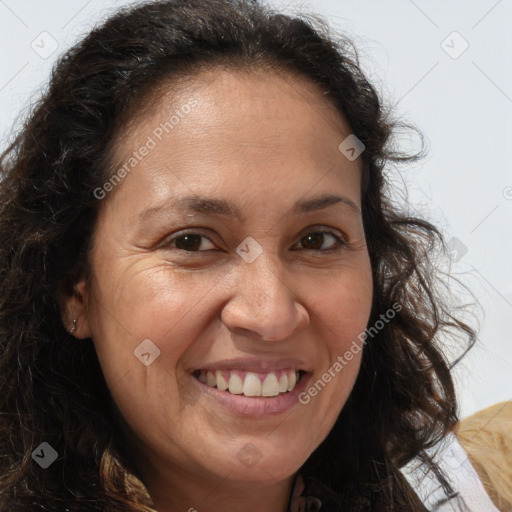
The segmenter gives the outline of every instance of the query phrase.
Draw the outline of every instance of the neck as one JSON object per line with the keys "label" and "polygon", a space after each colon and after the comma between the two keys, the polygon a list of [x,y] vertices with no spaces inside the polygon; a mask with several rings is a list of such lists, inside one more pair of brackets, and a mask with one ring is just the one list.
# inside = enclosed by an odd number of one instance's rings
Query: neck
{"label": "neck", "polygon": [[245,482],[233,482],[229,478],[198,482],[183,478],[179,475],[173,475],[173,480],[168,480],[164,482],[154,481],[147,487],[157,512],[223,512],[227,511],[236,512],[287,512],[287,507],[293,481],[293,477],[285,481],[266,484]]}
{"label": "neck", "polygon": [[171,468],[164,468],[160,467],[150,471],[142,471],[141,477],[153,502],[153,508],[159,512],[223,512],[227,510],[234,512],[286,512],[295,476],[294,475],[282,481],[270,480],[266,482],[235,481],[233,472],[225,477],[202,475],[185,471],[175,471]]}

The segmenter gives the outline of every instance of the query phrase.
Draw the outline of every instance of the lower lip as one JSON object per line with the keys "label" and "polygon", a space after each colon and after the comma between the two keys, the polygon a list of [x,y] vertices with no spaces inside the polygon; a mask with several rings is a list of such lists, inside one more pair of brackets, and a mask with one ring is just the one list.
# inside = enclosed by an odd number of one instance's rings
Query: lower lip
{"label": "lower lip", "polygon": [[198,385],[201,391],[218,402],[220,405],[229,410],[234,414],[247,417],[254,417],[273,416],[282,414],[292,409],[294,405],[300,404],[298,396],[305,390],[311,375],[309,372],[302,375],[301,379],[292,391],[272,397],[247,397],[242,394],[238,395],[232,394],[227,391],[222,391],[201,382],[195,377],[191,375],[192,380]]}

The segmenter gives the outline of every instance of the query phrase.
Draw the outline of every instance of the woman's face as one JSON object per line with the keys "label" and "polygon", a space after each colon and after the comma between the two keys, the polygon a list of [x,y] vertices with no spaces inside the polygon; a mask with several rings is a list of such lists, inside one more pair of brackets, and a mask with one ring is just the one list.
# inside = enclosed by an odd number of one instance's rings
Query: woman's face
{"label": "woman's face", "polygon": [[[117,140],[118,179],[106,185],[91,251],[92,280],[89,289],[80,284],[88,299],[78,314],[77,336],[92,338],[110,391],[120,412],[137,462],[149,474],[204,480],[213,476],[248,482],[282,480],[294,474],[329,433],[354,384],[362,355],[357,337],[367,326],[372,300],[372,280],[360,209],[361,159],[348,160],[337,147],[352,132],[313,84],[285,75],[261,71],[246,74],[227,70],[204,73],[166,93]],[[349,350],[354,357],[340,368],[334,364]],[[307,390],[318,381],[316,394]],[[300,381],[292,383],[299,370]]]}

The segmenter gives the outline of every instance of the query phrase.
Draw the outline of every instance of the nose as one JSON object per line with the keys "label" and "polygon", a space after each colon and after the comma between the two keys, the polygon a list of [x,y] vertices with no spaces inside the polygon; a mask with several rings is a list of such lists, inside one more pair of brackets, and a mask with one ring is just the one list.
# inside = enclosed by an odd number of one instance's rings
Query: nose
{"label": "nose", "polygon": [[234,291],[229,301],[222,310],[221,319],[230,331],[239,335],[257,340],[274,341],[286,339],[294,335],[298,331],[309,325],[309,315],[306,309],[298,300],[292,288],[292,283],[287,282],[280,262],[271,261],[271,258],[262,255],[251,263],[244,263],[234,279],[233,287]]}

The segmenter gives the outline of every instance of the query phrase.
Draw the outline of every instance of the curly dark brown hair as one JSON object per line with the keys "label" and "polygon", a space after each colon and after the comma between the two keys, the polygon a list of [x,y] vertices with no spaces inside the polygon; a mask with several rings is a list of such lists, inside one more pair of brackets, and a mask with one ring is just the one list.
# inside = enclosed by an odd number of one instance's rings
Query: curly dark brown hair
{"label": "curly dark brown hair", "polygon": [[[370,326],[396,302],[402,307],[366,346],[356,384],[333,429],[300,470],[342,495],[350,507],[385,477],[390,485],[389,511],[395,504],[418,502],[398,469],[417,456],[450,487],[425,451],[448,433],[457,421],[458,409],[448,360],[440,345],[449,331],[459,343],[461,358],[476,340],[475,330],[458,318],[440,288],[444,286],[437,256],[447,253],[442,233],[429,222],[406,214],[391,200],[386,168],[417,160],[422,154],[406,155],[396,152],[393,134],[402,124],[395,120],[361,70],[357,53],[348,37],[333,33],[321,17],[310,15],[285,15],[250,0],[176,0],[151,2],[120,10],[62,56],[53,70],[49,87],[0,159],[0,511],[149,511],[152,504],[120,439],[115,409],[92,342],[77,342],[63,326],[59,292],[72,293],[73,283],[89,272],[89,249],[100,203],[93,194],[113,174],[113,147],[120,129],[142,109],[142,101],[165,80],[174,81],[220,65],[240,69],[275,69],[304,77],[321,86],[333,106],[345,116],[354,134],[363,142],[362,215],[373,272],[374,288]],[[31,453],[44,439],[59,453],[58,461],[44,471],[32,461]]]}

